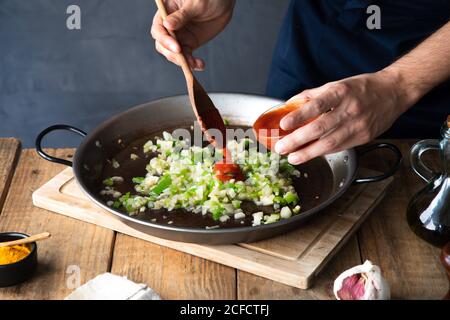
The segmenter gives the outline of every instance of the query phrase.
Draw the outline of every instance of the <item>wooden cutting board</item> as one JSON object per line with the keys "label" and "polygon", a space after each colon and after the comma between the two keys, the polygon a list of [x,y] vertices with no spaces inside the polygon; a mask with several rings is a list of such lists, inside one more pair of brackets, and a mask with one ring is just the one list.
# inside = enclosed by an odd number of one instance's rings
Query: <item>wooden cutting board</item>
{"label": "wooden cutting board", "polygon": [[[91,223],[154,243],[197,256],[241,270],[301,289],[309,289],[317,275],[331,258],[335,255],[357,229],[369,214],[382,199],[393,178],[376,183],[352,186],[342,197],[326,209],[319,215],[295,231],[270,239],[248,244],[212,246],[177,242],[151,236],[136,230],[125,224],[105,210],[97,206],[88,199],[79,188],[74,178],[71,168],[67,168],[33,193],[33,202],[35,206],[86,222]],[[360,174],[366,176],[378,173],[365,169],[361,169]]]}

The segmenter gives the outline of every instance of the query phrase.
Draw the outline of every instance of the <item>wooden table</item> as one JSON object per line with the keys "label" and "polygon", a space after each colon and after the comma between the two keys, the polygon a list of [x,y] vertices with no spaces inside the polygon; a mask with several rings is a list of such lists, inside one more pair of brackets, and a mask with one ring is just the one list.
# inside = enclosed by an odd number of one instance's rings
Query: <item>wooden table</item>
{"label": "wooden table", "polygon": [[[340,272],[369,259],[380,266],[390,284],[393,298],[400,299],[440,299],[446,294],[448,284],[444,271],[439,262],[440,250],[418,239],[410,230],[405,219],[406,206],[411,198],[424,184],[412,171],[406,156],[403,165],[385,199],[374,211],[360,230],[325,268],[311,290],[297,289],[173,250],[162,247],[99,227],[75,220],[34,207],[31,198],[31,193],[64,168],[60,165],[50,163],[39,158],[33,149],[21,150],[19,141],[12,138],[0,139],[0,231],[18,231],[31,234],[49,230],[53,238],[39,244],[39,267],[37,273],[30,281],[18,286],[0,289],[0,299],[62,299],[71,292],[75,273],[79,270],[80,280],[82,284],[101,273],[108,272],[126,276],[134,281],[146,283],[153,288],[165,299],[334,299],[332,292],[332,283]],[[364,166],[384,171],[393,160],[383,150],[364,158]],[[74,149],[49,149],[49,154],[69,158],[74,154]],[[403,154],[407,156],[413,141],[389,141],[399,146]],[[430,159],[436,166],[438,162],[436,155]]]}

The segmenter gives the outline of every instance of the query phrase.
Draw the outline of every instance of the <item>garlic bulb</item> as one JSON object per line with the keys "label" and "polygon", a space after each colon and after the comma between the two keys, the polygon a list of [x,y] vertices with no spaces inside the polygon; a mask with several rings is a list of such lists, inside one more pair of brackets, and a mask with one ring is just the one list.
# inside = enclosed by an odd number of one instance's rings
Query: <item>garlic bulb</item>
{"label": "garlic bulb", "polygon": [[382,275],[379,266],[373,265],[371,261],[367,260],[363,265],[356,266],[342,273],[335,281],[333,290],[335,295],[338,300],[386,300],[390,299],[390,289],[388,283]]}

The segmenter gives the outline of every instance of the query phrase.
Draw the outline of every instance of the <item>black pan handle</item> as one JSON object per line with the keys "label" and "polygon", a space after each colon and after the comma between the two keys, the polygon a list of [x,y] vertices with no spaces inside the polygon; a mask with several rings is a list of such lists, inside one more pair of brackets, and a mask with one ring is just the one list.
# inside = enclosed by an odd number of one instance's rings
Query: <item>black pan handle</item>
{"label": "black pan handle", "polygon": [[388,143],[377,143],[379,144],[374,144],[367,147],[359,151],[360,155],[363,155],[375,150],[380,149],[388,149],[392,151],[396,157],[396,160],[393,166],[385,173],[378,176],[355,179],[354,184],[358,184],[376,182],[383,180],[390,177],[394,175],[399,168],[401,164],[403,157],[401,151],[395,145]]}
{"label": "black pan handle", "polygon": [[62,164],[72,167],[73,163],[67,160],[58,158],[51,156],[43,151],[42,144],[42,139],[49,133],[53,131],[60,130],[65,130],[76,133],[84,138],[87,134],[82,130],[69,125],[58,124],[60,125],[54,125],[47,128],[40,133],[37,137],[35,143],[35,147],[38,154],[43,158],[51,162]]}

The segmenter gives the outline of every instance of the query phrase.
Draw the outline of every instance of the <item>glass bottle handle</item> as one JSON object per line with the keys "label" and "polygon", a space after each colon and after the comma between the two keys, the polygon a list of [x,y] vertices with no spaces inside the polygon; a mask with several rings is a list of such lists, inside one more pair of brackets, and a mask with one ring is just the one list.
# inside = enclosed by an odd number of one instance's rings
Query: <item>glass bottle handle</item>
{"label": "glass bottle handle", "polygon": [[420,177],[428,183],[430,183],[437,174],[437,173],[432,170],[423,163],[421,159],[422,154],[430,150],[440,150],[440,144],[439,140],[424,140],[415,144],[412,148],[410,154],[410,162],[413,169]]}

